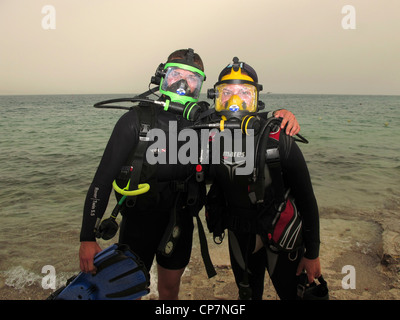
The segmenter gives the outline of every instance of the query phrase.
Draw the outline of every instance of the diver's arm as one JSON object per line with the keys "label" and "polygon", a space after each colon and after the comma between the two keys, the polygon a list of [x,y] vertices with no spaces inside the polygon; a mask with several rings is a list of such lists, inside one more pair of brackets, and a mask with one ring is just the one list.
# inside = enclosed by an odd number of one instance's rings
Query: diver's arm
{"label": "diver's arm", "polygon": [[296,143],[283,132],[281,132],[280,143],[280,153],[284,180],[286,187],[291,189],[292,195],[294,196],[296,205],[303,219],[303,232],[306,250],[305,257],[309,259],[316,259],[319,255],[320,237],[319,218],[319,214],[317,202],[314,193],[307,165],[300,149]]}
{"label": "diver's arm", "polygon": [[94,259],[94,256],[102,250],[96,241],[82,241],[80,247],[79,251],[80,263],[80,267],[81,271],[88,273],[95,273],[96,269],[93,263]]}
{"label": "diver's arm", "polygon": [[86,196],[83,213],[82,226],[80,236],[81,245],[79,254],[80,256],[80,263],[82,271],[89,272],[94,272],[93,260],[94,256],[100,249],[96,242],[95,233],[95,226],[97,221],[102,218],[107,207],[112,187],[112,183],[120,171],[122,166],[128,157],[130,152],[136,146],[138,139],[138,130],[139,126],[135,111],[132,110],[122,116],[117,123],[109,140],[98,168]]}
{"label": "diver's arm", "polygon": [[292,136],[296,135],[300,130],[300,126],[294,114],[288,110],[284,109],[280,109],[273,112],[272,113],[273,116],[277,118],[284,118],[282,119],[281,128],[284,129],[286,125],[286,134]]}
{"label": "diver's arm", "polygon": [[300,260],[296,273],[297,277],[298,276],[302,273],[303,270],[305,270],[308,278],[309,283],[312,283],[313,281],[321,276],[321,267],[319,257],[318,257],[314,259],[309,259],[305,257],[301,257],[303,258]]}
{"label": "diver's arm", "polygon": [[80,241],[95,241],[94,229],[97,219],[101,219],[107,207],[112,187],[112,183],[118,175],[123,165],[127,159],[131,150],[134,148],[138,141],[138,130],[139,124],[137,119],[135,110],[131,110],[120,118],[114,128],[104,152],[98,168],[86,196],[84,207],[82,226],[80,237]]}
{"label": "diver's arm", "polygon": [[294,141],[283,134],[279,141],[287,141],[287,148],[281,157],[284,176],[286,186],[290,188],[295,199],[296,206],[302,216],[303,224],[303,233],[306,251],[299,264],[296,273],[297,276],[305,269],[310,283],[321,275],[321,267],[319,258],[320,236],[318,205],[314,194],[308,169],[301,151]]}

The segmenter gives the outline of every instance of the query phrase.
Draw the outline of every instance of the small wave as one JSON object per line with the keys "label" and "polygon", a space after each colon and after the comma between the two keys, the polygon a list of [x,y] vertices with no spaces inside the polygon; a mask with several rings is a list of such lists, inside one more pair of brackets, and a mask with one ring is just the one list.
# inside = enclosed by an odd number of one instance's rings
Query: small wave
{"label": "small wave", "polygon": [[5,281],[5,285],[12,287],[16,289],[21,289],[27,286],[31,286],[35,284],[40,284],[42,279],[42,277],[34,273],[24,269],[22,266],[18,266],[4,272]]}
{"label": "small wave", "polygon": [[[31,271],[27,270],[23,266],[18,266],[10,269],[6,271],[0,272],[0,273],[4,279],[4,284],[15,289],[19,290],[23,289],[27,287],[36,286],[42,287],[42,281],[46,275],[45,273],[41,274],[37,274]],[[77,273],[65,272],[60,273],[56,274],[56,289],[66,284],[67,280]]]}

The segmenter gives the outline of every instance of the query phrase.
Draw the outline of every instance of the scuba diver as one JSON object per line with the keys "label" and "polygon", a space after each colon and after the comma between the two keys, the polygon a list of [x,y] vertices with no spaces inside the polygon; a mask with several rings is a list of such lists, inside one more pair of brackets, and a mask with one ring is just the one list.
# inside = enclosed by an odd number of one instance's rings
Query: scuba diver
{"label": "scuba diver", "polygon": [[[207,224],[209,231],[214,233],[214,241],[220,244],[224,235],[224,229],[228,229],[230,259],[239,293],[239,299],[262,300],[264,285],[265,270],[268,270],[270,277],[280,299],[297,299],[298,277],[304,270],[310,283],[321,276],[319,253],[320,240],[319,231],[319,213],[307,166],[303,156],[293,137],[282,130],[278,119],[259,112],[264,106],[258,99],[263,86],[259,84],[256,71],[249,65],[235,57],[232,63],[223,69],[213,89],[208,90],[208,97],[215,100],[215,114],[209,118],[210,122],[221,122],[220,127],[241,130],[241,134],[233,137],[230,146],[220,143],[219,163],[209,165],[208,179],[213,183],[207,196],[206,211]],[[254,138],[254,168],[251,174],[245,175],[238,174],[238,169],[245,166],[243,155],[249,136]],[[226,153],[227,147],[234,150],[230,153]],[[210,143],[215,143],[215,137]]]}
{"label": "scuba diver", "polygon": [[[203,63],[199,55],[191,49],[181,49],[170,54],[166,63],[161,63],[151,81],[163,95],[156,100],[148,100],[145,92],[130,101],[140,101],[139,105],[132,107],[117,121],[86,196],[80,238],[81,243],[79,253],[81,271],[92,274],[96,270],[93,259],[101,250],[95,238],[111,239],[119,228],[114,219],[120,211],[122,215],[119,237],[119,243],[127,245],[143,262],[146,269],[150,270],[155,256],[157,264],[159,299],[173,300],[178,298],[181,277],[185,268],[189,262],[192,247],[193,219],[204,205],[206,193],[204,181],[199,180],[195,174],[194,164],[182,164],[177,161],[168,161],[172,152],[176,152],[170,144],[181,130],[192,125],[202,111],[208,108],[206,104],[197,103],[205,76]],[[148,134],[151,129],[161,129],[167,136],[162,147],[152,148]],[[109,198],[113,187],[117,197],[117,204],[110,218],[102,220]],[[166,163],[149,164],[147,154],[167,159]],[[285,111],[291,126],[298,125],[291,112]],[[178,149],[182,142],[178,141]]]}
{"label": "scuba diver", "polygon": [[[143,101],[121,116],[114,128],[86,197],[80,238],[81,244],[79,252],[81,270],[85,272],[94,272],[93,258],[101,249],[96,241],[96,233],[102,232],[99,223],[106,209],[114,181],[122,189],[130,181],[129,190],[139,189],[144,183],[149,187],[148,191],[139,195],[126,197],[124,202],[120,203],[122,216],[119,239],[119,243],[127,244],[132,251],[142,260],[146,268],[150,270],[155,254],[158,266],[158,289],[160,299],[177,299],[181,275],[189,261],[192,243],[193,219],[191,212],[196,203],[190,208],[186,204],[189,189],[199,187],[193,181],[192,167],[188,165],[161,163],[152,166],[147,163],[145,155],[149,145],[146,137],[151,128],[159,128],[168,135],[170,121],[174,123],[178,131],[192,123],[177,112],[165,112],[162,107],[154,102]],[[163,96],[158,100],[178,107],[198,100],[202,84],[205,78],[203,63],[199,55],[190,50],[176,50],[168,58],[166,64],[160,64],[151,82],[159,85],[159,89]],[[179,240],[174,248],[173,252],[168,252],[170,244],[160,253],[159,246],[173,217],[179,216],[179,229],[172,230],[179,235]],[[166,139],[167,145],[159,150],[153,150],[153,153],[169,153],[168,139]],[[199,202],[203,205],[200,199],[194,199]]]}

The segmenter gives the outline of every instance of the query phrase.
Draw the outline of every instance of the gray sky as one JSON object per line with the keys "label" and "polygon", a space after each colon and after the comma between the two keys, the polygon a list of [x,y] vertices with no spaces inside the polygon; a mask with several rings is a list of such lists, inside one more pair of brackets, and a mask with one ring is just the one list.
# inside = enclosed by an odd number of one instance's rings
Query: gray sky
{"label": "gray sky", "polygon": [[[203,92],[212,87],[220,71],[236,56],[254,67],[264,88],[264,92],[318,94],[400,94],[400,0],[181,0],[0,0],[0,94],[66,94],[107,93],[139,93],[147,90],[149,81],[157,67],[173,50],[191,47],[200,54],[204,62],[207,79],[203,86]],[[41,13],[44,5],[52,5],[55,10],[55,29],[43,29],[42,20],[48,21],[49,12]],[[354,21],[348,19],[350,12],[342,13],[344,5],[352,5],[355,10],[355,29],[344,29],[342,23],[343,18],[349,24]]]}

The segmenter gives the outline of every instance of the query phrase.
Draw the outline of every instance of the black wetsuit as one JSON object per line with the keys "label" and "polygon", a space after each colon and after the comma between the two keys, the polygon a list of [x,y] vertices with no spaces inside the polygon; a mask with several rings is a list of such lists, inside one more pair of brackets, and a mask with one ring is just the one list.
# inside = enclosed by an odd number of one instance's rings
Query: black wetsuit
{"label": "black wetsuit", "polygon": [[[188,211],[187,207],[184,203],[186,199],[184,195],[180,204],[181,232],[178,243],[170,257],[166,257],[157,252],[157,248],[167,226],[177,193],[176,184],[182,182],[194,173],[193,167],[189,165],[181,165],[178,160],[176,164],[155,164],[155,172],[152,177],[143,177],[143,168],[140,183],[148,182],[150,186],[149,192],[138,196],[134,208],[125,208],[121,225],[119,242],[126,244],[145,262],[146,267],[150,270],[155,254],[157,254],[157,262],[166,269],[179,269],[185,267],[189,262],[192,244],[193,217]],[[126,163],[131,152],[137,146],[139,137],[139,118],[135,108],[123,115],[117,122],[109,140],[96,173],[87,193],[84,207],[82,227],[80,237],[80,241],[95,241],[95,235],[94,230],[97,219],[102,218],[107,206],[112,188],[112,183],[118,176],[122,168]],[[177,126],[177,132],[191,123],[180,116],[163,110],[161,106],[155,106],[156,118],[155,128],[161,128],[166,134],[166,146],[152,151],[160,153],[166,152],[166,159],[169,160],[169,135],[168,128],[171,123]],[[148,148],[151,149],[151,142]],[[146,159],[144,163],[148,165]]]}
{"label": "black wetsuit", "polygon": [[[305,249],[305,258],[314,259],[319,256],[319,216],[317,203],[314,194],[307,166],[301,151],[292,138],[288,136],[281,129],[279,143],[280,159],[285,187],[290,189],[303,220],[303,233]],[[252,299],[261,299],[263,295],[265,268],[269,266],[267,250],[261,249],[254,253],[256,234],[242,229],[239,225],[235,230],[229,230],[230,252],[231,262],[236,281],[239,286],[245,276],[249,276],[249,283],[252,290]],[[221,155],[224,159],[223,163],[210,166],[210,177],[220,190],[222,190],[226,201],[229,215],[255,215],[259,207],[252,203],[249,196],[249,176],[237,176],[231,171],[237,169],[234,156],[231,163],[226,163],[227,156]],[[300,260],[304,253],[304,248],[294,253],[280,253],[275,266],[274,270],[268,270],[276,290],[281,299],[296,299],[297,278],[295,274]],[[246,274],[242,268],[245,261],[250,272]],[[235,244],[239,246],[241,253],[238,258],[238,250],[232,250]],[[267,191],[265,197],[265,202],[270,201]],[[241,151],[246,150],[243,146]]]}

